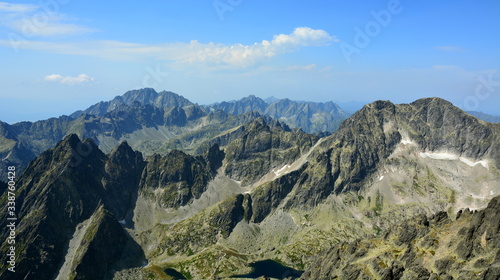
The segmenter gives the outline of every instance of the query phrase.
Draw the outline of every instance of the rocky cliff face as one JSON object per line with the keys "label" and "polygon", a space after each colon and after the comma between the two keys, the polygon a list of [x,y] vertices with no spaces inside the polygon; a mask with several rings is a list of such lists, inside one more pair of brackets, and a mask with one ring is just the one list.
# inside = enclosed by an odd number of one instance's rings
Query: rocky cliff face
{"label": "rocky cliff face", "polygon": [[366,182],[367,178],[377,170],[379,166],[395,152],[398,145],[414,145],[420,151],[419,155],[424,157],[430,152],[430,157],[467,160],[471,163],[487,158],[491,160],[491,166],[500,167],[500,146],[499,132],[500,127],[496,124],[486,123],[468,115],[445,100],[433,98],[419,100],[409,104],[395,105],[387,101],[378,101],[367,105],[343,123],[335,134],[324,139],[319,147],[310,156],[311,166],[305,171],[309,178],[305,184],[309,187],[299,191],[291,204],[297,205],[316,203],[331,193],[339,193],[347,191],[359,191]]}
{"label": "rocky cliff face", "polygon": [[[95,266],[99,272],[106,271],[111,263],[118,262],[126,242],[133,242],[122,228],[117,226],[117,217],[124,216],[124,209],[131,208],[133,193],[137,191],[137,170],[141,170],[143,165],[142,156],[125,144],[116,149],[109,157],[103,154],[91,140],[81,142],[76,135],[70,135],[58,144],[56,148],[44,152],[27,167],[25,175],[20,177],[17,183],[18,193],[16,201],[18,222],[16,247],[17,259],[17,267],[15,275],[2,269],[1,275],[15,279],[35,278],[40,279],[51,279],[58,275],[65,257],[73,251],[69,244],[77,237],[78,227],[90,218],[93,222],[88,225],[96,230],[86,230],[84,236],[72,246],[82,251],[72,253],[88,267]],[[83,278],[79,276],[78,263],[73,263],[73,267],[68,272],[71,277],[63,279]],[[3,241],[1,250],[6,250],[8,243]],[[6,240],[6,231],[2,231],[2,240]],[[99,257],[95,255],[97,249],[102,250]],[[101,258],[107,261],[100,263],[94,261]],[[3,211],[2,218],[6,221],[7,214]],[[7,200],[5,192],[1,201]],[[1,262],[6,262],[4,254]],[[88,255],[93,251],[94,255]]]}
{"label": "rocky cliff face", "polygon": [[226,160],[227,164],[225,171],[228,176],[238,181],[242,181],[242,185],[253,183],[270,171],[272,169],[279,166],[290,164],[307,151],[315,144],[319,137],[307,134],[299,130],[292,131],[289,127],[277,121],[267,121],[263,118],[259,118],[245,127],[244,126],[240,137],[231,142],[226,148]]}
{"label": "rocky cliff face", "polygon": [[169,208],[173,208],[186,205],[194,199],[198,199],[206,189],[208,182],[212,179],[215,174],[217,169],[222,165],[222,161],[224,157],[224,153],[218,149],[218,146],[213,146],[205,156],[192,156],[180,151],[175,150],[163,157],[156,155],[149,159],[142,176],[140,184],[141,193],[147,197],[153,197],[162,207]]}
{"label": "rocky cliff face", "polygon": [[430,217],[422,216],[401,223],[384,233],[381,238],[358,240],[351,243],[341,243],[318,256],[301,277],[301,279],[498,279],[500,275],[500,214],[500,197],[496,197],[490,201],[486,209],[472,213],[468,209],[460,212],[456,220],[449,219],[445,212],[440,212]]}

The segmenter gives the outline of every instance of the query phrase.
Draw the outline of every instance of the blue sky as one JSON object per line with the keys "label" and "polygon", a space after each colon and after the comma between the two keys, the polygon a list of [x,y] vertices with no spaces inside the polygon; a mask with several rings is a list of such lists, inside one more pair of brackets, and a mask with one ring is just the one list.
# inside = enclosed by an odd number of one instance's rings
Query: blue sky
{"label": "blue sky", "polygon": [[371,1],[314,0],[308,1],[215,0],[95,1],[67,0],[17,1],[4,2],[0,1],[0,120],[11,123],[26,120],[37,120],[71,113],[136,88],[153,87],[158,91],[165,90],[173,91],[199,104],[238,99],[251,94],[264,98],[272,96],[297,100],[348,102],[352,101],[367,102],[382,99],[404,104],[423,97],[442,97],[465,109],[500,115],[500,1],[464,1],[397,0]]}

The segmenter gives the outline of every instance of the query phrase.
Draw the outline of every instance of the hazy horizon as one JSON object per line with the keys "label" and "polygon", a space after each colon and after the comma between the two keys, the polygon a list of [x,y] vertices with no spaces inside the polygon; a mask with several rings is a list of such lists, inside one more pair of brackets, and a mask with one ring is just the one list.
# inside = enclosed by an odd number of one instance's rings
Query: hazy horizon
{"label": "hazy horizon", "polygon": [[27,120],[32,121],[67,115],[86,108],[100,101],[107,101],[130,90],[147,87],[175,92],[195,103],[203,104],[240,99],[252,94],[263,99],[271,97],[320,102],[334,101],[340,104],[351,102],[368,103],[377,100],[389,100],[395,103],[408,103],[424,97],[441,97],[467,111],[473,110],[500,116],[500,31],[499,2],[490,0],[477,3],[465,1],[441,2],[400,0],[374,1],[353,4],[340,1],[313,1],[305,2],[225,0],[195,1],[164,1],[105,3],[94,1],[54,0],[48,2],[30,1],[0,2],[0,54],[1,58],[0,121],[11,123]]}

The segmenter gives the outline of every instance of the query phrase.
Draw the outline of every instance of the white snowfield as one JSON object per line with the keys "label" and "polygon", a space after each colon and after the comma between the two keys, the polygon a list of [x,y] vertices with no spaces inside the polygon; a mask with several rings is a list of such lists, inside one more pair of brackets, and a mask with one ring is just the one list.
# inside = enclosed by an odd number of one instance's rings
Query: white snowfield
{"label": "white snowfield", "polygon": [[[422,158],[427,158],[439,160],[459,160],[468,165],[473,167],[479,164],[488,169],[488,164],[489,164],[488,160],[484,160],[474,161],[470,159],[456,154],[443,151],[444,152],[420,152],[419,155]],[[416,143],[409,138],[406,133],[402,132],[402,138],[400,144],[405,146],[412,145],[416,145]]]}
{"label": "white snowfield", "polygon": [[488,169],[488,160],[484,160],[474,161],[470,159],[451,153],[445,152],[420,152],[419,155],[423,158],[428,158],[440,160],[459,160],[472,167],[473,167],[479,164]]}

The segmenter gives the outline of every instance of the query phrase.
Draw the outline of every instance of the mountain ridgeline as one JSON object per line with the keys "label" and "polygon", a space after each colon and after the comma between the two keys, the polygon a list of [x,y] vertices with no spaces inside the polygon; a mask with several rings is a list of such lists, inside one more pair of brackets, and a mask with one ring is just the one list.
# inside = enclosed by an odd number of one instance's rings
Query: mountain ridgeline
{"label": "mountain ridgeline", "polygon": [[246,103],[245,108],[230,110],[218,105],[203,107],[193,103],[181,96],[167,91],[157,92],[149,87],[141,90],[132,90],[109,101],[101,102],[67,116],[34,122],[21,122],[10,125],[0,121],[0,167],[4,169],[8,166],[14,165],[19,170],[23,170],[31,160],[47,149],[52,148],[68,134],[77,134],[81,139],[90,138],[107,154],[122,142],[127,141],[132,148],[148,155],[155,153],[164,154],[173,149],[201,152],[199,146],[207,147],[207,141],[232,128],[248,123],[257,118],[264,116],[268,118],[280,118],[294,128],[301,128],[308,132],[331,131],[336,129],[339,123],[348,116],[332,102],[324,103],[299,103],[288,100],[280,100],[270,105],[266,111],[262,109],[262,100],[252,96],[237,103]]}
{"label": "mountain ridgeline", "polygon": [[[271,276],[255,270],[256,264],[280,263],[281,279],[469,279],[499,279],[500,229],[498,205],[500,190],[500,124],[489,123],[471,116],[442,99],[428,98],[397,105],[387,101],[377,101],[367,105],[347,119],[329,136],[311,134],[284,121],[298,111],[333,112],[336,107],[330,104],[290,103],[286,110],[279,106],[291,101],[279,100],[269,104],[252,96],[237,102],[201,107],[169,93],[159,93],[146,89],[92,107],[73,116],[39,122],[2,126],[2,146],[9,158],[35,157],[17,179],[16,273],[11,273],[6,265],[0,272],[2,279],[170,279],[230,279],[240,275]],[[50,127],[50,122],[56,125],[62,141],[53,136],[54,146],[41,152],[44,134],[31,136],[31,132]],[[1,231],[1,250],[6,253],[10,245],[5,241],[10,232]],[[2,190],[0,205],[5,210],[9,195]],[[7,254],[1,254],[0,261],[6,264]],[[281,116],[267,114],[276,109]],[[2,219],[7,220],[7,213],[2,212]]]}
{"label": "mountain ridgeline", "polygon": [[77,111],[69,116],[75,119],[84,114],[99,116],[104,116],[105,114],[115,110],[122,106],[126,106],[149,105],[159,108],[182,107],[193,105],[193,103],[181,96],[169,91],[164,91],[157,93],[153,88],[146,88],[139,90],[133,90],[128,92],[121,96],[117,96],[110,101],[100,102],[82,111]]}
{"label": "mountain ridgeline", "polygon": [[300,102],[284,99],[273,100],[269,103],[251,94],[250,96],[237,101],[217,103],[207,106],[209,108],[213,110],[220,110],[233,115],[241,114],[253,111],[278,119],[290,126],[296,128],[301,127],[305,132],[312,133],[319,133],[323,132],[330,133],[336,130],[342,121],[348,118],[350,115],[342,110],[338,105],[330,101],[325,103],[307,102]]}

